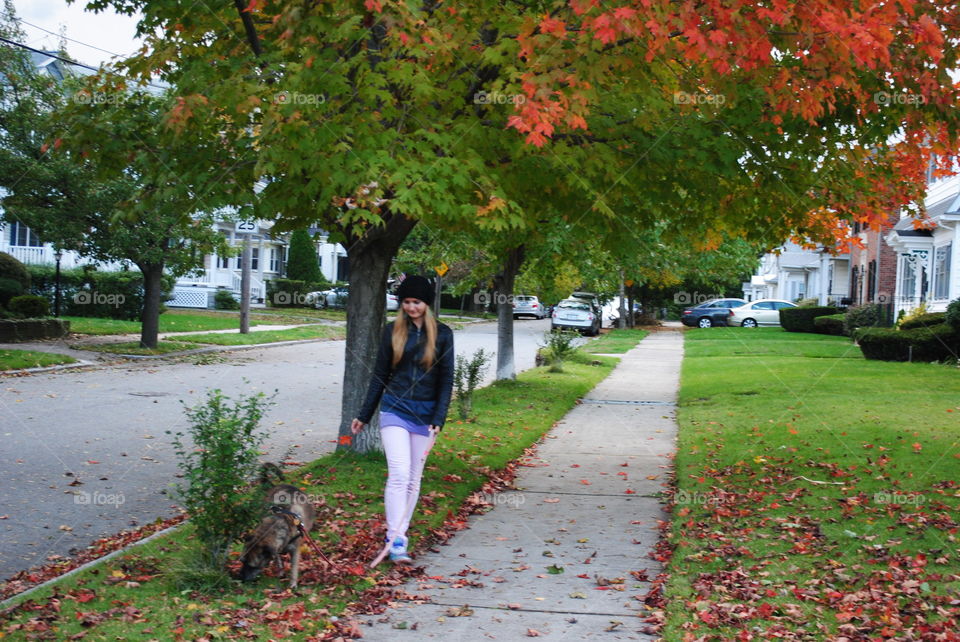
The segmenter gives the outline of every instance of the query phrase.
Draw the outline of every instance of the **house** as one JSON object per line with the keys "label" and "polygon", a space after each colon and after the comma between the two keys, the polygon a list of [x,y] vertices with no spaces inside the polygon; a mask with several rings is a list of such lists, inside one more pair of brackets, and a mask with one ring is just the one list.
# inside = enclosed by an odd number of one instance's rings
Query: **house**
{"label": "house", "polygon": [[928,187],[925,203],[929,224],[920,229],[915,226],[912,217],[903,216],[885,236],[886,242],[896,254],[897,262],[894,302],[895,308],[894,313],[908,312],[925,303],[928,312],[944,311],[949,302],[960,297],[960,276],[956,267],[960,258],[960,228],[960,175],[945,177],[935,177],[932,172],[928,174]]}
{"label": "house", "polygon": [[850,253],[850,289],[848,299],[849,305],[857,306],[873,303],[888,307],[889,318],[893,318],[893,302],[895,294],[897,269],[897,253],[885,240],[886,235],[898,221],[897,215],[892,214],[880,229],[870,228],[855,222],[852,231],[854,236],[860,239],[861,245],[852,247]]}
{"label": "house", "polygon": [[820,305],[839,305],[841,300],[848,296],[849,272],[849,255],[832,255],[826,249],[808,250],[792,242],[788,242],[775,250],[762,256],[757,270],[749,282],[742,283],[743,297],[749,301],[768,298],[796,301],[807,298],[816,298]]}

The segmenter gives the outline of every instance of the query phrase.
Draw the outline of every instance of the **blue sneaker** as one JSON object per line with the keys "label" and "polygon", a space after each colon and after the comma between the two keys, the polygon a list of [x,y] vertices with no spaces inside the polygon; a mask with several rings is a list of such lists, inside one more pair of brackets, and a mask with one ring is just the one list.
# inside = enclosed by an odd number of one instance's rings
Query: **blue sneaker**
{"label": "blue sneaker", "polygon": [[407,538],[398,535],[394,540],[390,548],[389,557],[392,562],[396,564],[409,564],[413,562],[407,552]]}

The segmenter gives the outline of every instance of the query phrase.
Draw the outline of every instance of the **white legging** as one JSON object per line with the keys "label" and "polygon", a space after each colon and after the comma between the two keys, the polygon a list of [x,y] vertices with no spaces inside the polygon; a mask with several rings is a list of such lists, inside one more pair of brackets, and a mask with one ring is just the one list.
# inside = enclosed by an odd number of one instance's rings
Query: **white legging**
{"label": "white legging", "polygon": [[385,487],[384,498],[387,527],[387,539],[392,542],[396,536],[405,536],[418,500],[423,469],[428,455],[435,441],[435,437],[414,434],[399,426],[383,426],[381,430],[382,441],[388,465],[388,479]]}

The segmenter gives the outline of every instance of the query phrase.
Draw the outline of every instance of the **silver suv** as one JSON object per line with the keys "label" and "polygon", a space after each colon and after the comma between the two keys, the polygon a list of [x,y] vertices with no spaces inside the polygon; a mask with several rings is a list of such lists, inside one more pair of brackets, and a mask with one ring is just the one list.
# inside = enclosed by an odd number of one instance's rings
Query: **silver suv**
{"label": "silver suv", "polygon": [[520,295],[515,295],[513,301],[513,318],[516,319],[522,316],[532,316],[538,319],[541,319],[547,316],[545,306],[540,302],[536,296]]}

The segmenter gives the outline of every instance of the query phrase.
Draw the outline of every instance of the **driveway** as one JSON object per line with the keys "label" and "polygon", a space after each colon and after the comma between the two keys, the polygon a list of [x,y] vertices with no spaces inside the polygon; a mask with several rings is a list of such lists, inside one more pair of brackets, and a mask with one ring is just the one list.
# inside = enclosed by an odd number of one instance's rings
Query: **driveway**
{"label": "driveway", "polygon": [[[291,450],[291,460],[308,461],[334,450],[339,423],[344,351],[344,341],[327,341],[235,352],[219,353],[17,377],[0,377],[0,530],[0,578],[46,562],[51,555],[69,555],[101,537],[177,513],[168,489],[178,473],[169,433],[186,429],[183,408],[203,401],[208,391],[217,388],[234,397],[278,390],[274,404],[261,424],[270,431],[265,458],[276,460]],[[549,326],[549,320],[516,320],[514,327],[517,370],[533,367],[536,350]],[[496,353],[496,323],[472,323],[455,332],[456,353],[469,356],[479,348]],[[485,383],[491,381],[495,368],[490,366]]]}

